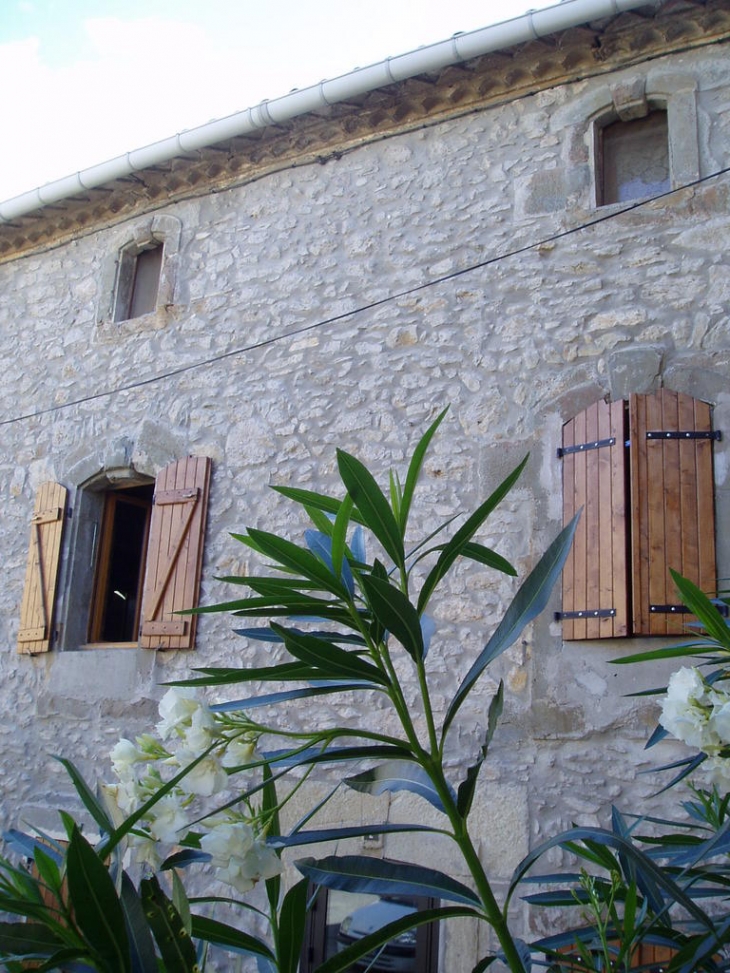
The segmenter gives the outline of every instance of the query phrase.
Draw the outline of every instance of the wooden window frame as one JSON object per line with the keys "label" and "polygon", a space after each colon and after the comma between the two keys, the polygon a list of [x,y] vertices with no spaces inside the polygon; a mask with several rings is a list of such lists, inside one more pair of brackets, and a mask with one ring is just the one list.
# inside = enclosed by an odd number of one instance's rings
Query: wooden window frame
{"label": "wooden window frame", "polygon": [[[94,585],[90,602],[88,644],[104,644],[137,645],[138,636],[131,640],[108,643],[102,637],[104,626],[107,591],[113,560],[116,556],[113,547],[113,529],[118,504],[122,502],[143,508],[147,512],[143,540],[140,553],[135,616],[133,630],[139,634],[142,606],[142,596],[148,545],[152,505],[152,496],[148,499],[130,496],[124,488],[106,490],[104,497],[104,507],[94,577]],[[153,481],[139,485],[153,487]]]}

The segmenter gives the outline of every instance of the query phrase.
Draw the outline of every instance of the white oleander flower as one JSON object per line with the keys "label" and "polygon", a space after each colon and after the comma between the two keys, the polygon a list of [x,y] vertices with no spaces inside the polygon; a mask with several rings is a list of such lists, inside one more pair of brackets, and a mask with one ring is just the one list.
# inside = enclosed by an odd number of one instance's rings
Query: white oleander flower
{"label": "white oleander flower", "polygon": [[712,744],[713,732],[707,728],[710,712],[707,695],[707,687],[698,670],[694,668],[683,667],[671,676],[663,703],[660,723],[671,734],[689,745],[702,749]]}
{"label": "white oleander flower", "polygon": [[730,696],[723,690],[713,688],[710,697],[712,704],[712,711],[709,719],[709,723],[720,745],[730,745]]}
{"label": "white oleander flower", "polygon": [[174,793],[169,793],[159,800],[149,811],[146,817],[150,834],[156,840],[167,843],[175,843],[179,840],[180,832],[185,830],[188,825],[187,818],[181,806],[181,796]]}
{"label": "white oleander flower", "polygon": [[[222,768],[217,758],[211,754],[193,767],[179,782],[179,786],[185,793],[205,797],[209,797],[225,789],[228,782],[228,776]],[[200,754],[181,748],[177,753],[175,758],[181,768],[189,766]]]}
{"label": "white oleander flower", "polygon": [[134,766],[138,763],[149,760],[149,756],[136,747],[129,739],[121,738],[111,750],[110,755],[113,769],[115,773],[120,780],[128,780],[134,776]]}
{"label": "white oleander flower", "polygon": [[159,704],[159,713],[162,718],[156,727],[157,731],[162,739],[166,739],[174,733],[182,731],[192,725],[194,714],[203,707],[198,699],[194,688],[174,687],[165,694]]}
{"label": "white oleander flower", "polygon": [[228,768],[243,766],[253,762],[259,758],[256,748],[256,740],[244,735],[240,735],[228,740],[225,751],[221,760],[222,766]]}
{"label": "white oleander flower", "polygon": [[134,861],[140,865],[148,865],[155,871],[157,871],[162,862],[162,857],[158,843],[154,838],[144,835],[130,833],[127,837]]}
{"label": "white oleander flower", "polygon": [[259,880],[273,877],[282,871],[281,861],[274,851],[257,838],[252,827],[242,821],[218,825],[200,839],[201,849],[211,855],[212,863],[216,867],[219,880],[231,886],[241,893],[249,891]]}

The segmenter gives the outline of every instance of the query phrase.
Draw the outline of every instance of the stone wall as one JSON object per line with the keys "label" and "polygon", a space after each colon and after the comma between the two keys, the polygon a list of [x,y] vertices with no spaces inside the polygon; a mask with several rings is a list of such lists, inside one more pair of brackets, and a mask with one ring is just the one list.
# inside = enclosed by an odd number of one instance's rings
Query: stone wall
{"label": "stone wall", "polygon": [[[727,176],[716,177],[632,210],[593,207],[591,120],[610,100],[610,86],[637,82],[695,107],[696,130],[674,131],[672,147],[686,159],[696,147],[696,177],[708,177],[726,163],[730,136],[730,59],[726,48],[714,45],[588,81],[568,84],[500,106],[368,144],[326,164],[307,164],[80,235],[72,242],[0,266],[0,319],[3,347],[0,555],[6,571],[0,595],[0,681],[4,688],[4,718],[0,723],[0,818],[6,827],[23,819],[55,827],[55,809],[72,803],[72,788],[51,753],[72,757],[91,779],[109,772],[104,756],[120,735],[134,736],[154,721],[162,682],[188,674],[191,665],[262,664],[267,652],[230,634],[229,618],[203,616],[194,654],[96,648],[23,658],[15,649],[33,496],[40,482],[57,478],[73,491],[101,469],[130,466],[148,475],[187,453],[212,456],[214,463],[201,602],[231,597],[217,576],[248,571],[250,556],[229,534],[248,525],[299,535],[304,525],[269,484],[334,489],[336,445],[354,453],[381,474],[403,465],[418,437],[444,405],[451,408],[426,464],[414,517],[414,537],[449,515],[472,510],[529,450],[528,472],[479,536],[526,572],[560,528],[562,478],[556,455],[562,423],[593,401],[667,386],[713,403],[716,429],[730,431],[729,237]],[[482,782],[475,815],[483,853],[499,886],[531,845],[571,823],[603,823],[609,805],[650,807],[656,779],[637,775],[658,759],[642,750],[657,713],[653,702],[624,698],[632,689],[659,684],[666,673],[612,667],[608,660],[637,649],[637,641],[565,643],[547,612],[488,674],[462,715],[451,760],[456,774],[475,754],[498,677],[506,679],[505,713]],[[457,567],[447,596],[434,607],[438,630],[428,662],[438,698],[447,701],[504,610],[517,585],[472,564]],[[118,249],[147,231],[159,216],[177,244],[168,251],[168,303],[142,318],[115,325],[108,318]],[[727,440],[715,452],[719,575],[730,571]],[[469,969],[477,943],[454,936],[442,969]],[[373,854],[424,859],[423,842],[390,838]],[[393,822],[425,813],[399,794],[376,805]],[[459,874],[449,850],[433,846],[424,855]],[[292,728],[304,725],[305,713],[293,708],[281,716]],[[341,806],[341,818],[360,815],[360,798]],[[323,703],[318,721],[340,718],[333,703]],[[61,589],[74,551],[65,550]],[[384,726],[390,715],[374,706]]]}

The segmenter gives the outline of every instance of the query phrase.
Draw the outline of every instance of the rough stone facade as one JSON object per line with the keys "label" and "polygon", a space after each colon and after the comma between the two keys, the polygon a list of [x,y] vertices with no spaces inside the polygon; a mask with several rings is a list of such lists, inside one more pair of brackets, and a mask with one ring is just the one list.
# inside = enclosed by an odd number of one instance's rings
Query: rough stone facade
{"label": "rough stone facade", "polygon": [[[648,25],[639,15],[600,26],[606,59],[580,63],[580,75],[516,89],[516,95],[433,108],[433,117],[396,121],[335,153],[329,143],[317,161],[319,118],[304,149],[305,118],[280,165],[238,178],[207,175],[176,198],[133,195],[128,212],[104,212],[69,231],[20,240],[18,228],[2,231],[10,246],[0,267],[0,329],[3,345],[0,555],[6,570],[0,596],[0,664],[4,717],[0,723],[0,816],[7,827],[23,818],[54,827],[56,808],[73,804],[72,789],[53,752],[72,757],[90,778],[107,773],[104,756],[120,735],[134,736],[154,721],[162,682],[185,676],[193,665],[262,664],[265,650],[233,636],[227,617],[203,616],[194,652],[156,653],[138,649],[59,649],[42,656],[18,656],[15,649],[33,496],[40,482],[55,478],[73,491],[104,469],[132,467],[151,477],[170,460],[197,453],[214,459],[201,600],[206,604],[231,597],[217,576],[248,571],[249,555],[229,534],[249,524],[298,535],[304,527],[269,484],[328,489],[335,483],[335,446],[354,452],[385,478],[390,466],[402,469],[409,450],[440,408],[451,407],[427,462],[414,519],[425,532],[436,519],[474,508],[529,450],[528,471],[480,536],[526,572],[557,532],[561,521],[561,469],[555,457],[563,422],[594,401],[667,387],[709,401],[725,438],[715,449],[718,576],[729,573],[730,305],[728,183],[730,140],[730,44],[706,25],[727,22],[727,4],[677,4]],[[638,775],[657,761],[642,749],[656,717],[655,703],[625,697],[626,692],[660,683],[665,673],[612,667],[609,660],[637,649],[637,640],[564,643],[548,611],[502,659],[463,712],[452,759],[455,770],[473,758],[497,677],[506,679],[505,713],[480,785],[474,829],[499,887],[531,845],[573,823],[605,823],[608,806],[649,807],[657,779]],[[638,85],[668,104],[675,192],[635,207],[594,205],[593,122],[613,104],[613,90]],[[516,585],[474,565],[462,565],[436,611],[438,631],[428,664],[446,701],[508,603]],[[110,317],[119,248],[156,231],[166,239],[165,300],[154,313],[115,325]],[[470,970],[480,948],[473,934],[445,939],[442,970]],[[390,836],[373,854],[424,860],[423,841]],[[415,802],[398,795],[371,806],[394,823],[425,812]],[[341,823],[371,813],[358,796],[327,811]],[[424,857],[458,873],[451,851],[431,846]],[[319,721],[358,717],[324,702]],[[505,59],[538,67],[538,51],[521,50]],[[700,25],[672,46],[671,23]],[[569,33],[570,48],[581,50],[589,28]],[[651,30],[654,45],[644,57],[640,32]],[[283,718],[300,727],[305,715],[294,707]],[[65,548],[60,598],[73,554]],[[449,80],[429,79],[437,96]]]}

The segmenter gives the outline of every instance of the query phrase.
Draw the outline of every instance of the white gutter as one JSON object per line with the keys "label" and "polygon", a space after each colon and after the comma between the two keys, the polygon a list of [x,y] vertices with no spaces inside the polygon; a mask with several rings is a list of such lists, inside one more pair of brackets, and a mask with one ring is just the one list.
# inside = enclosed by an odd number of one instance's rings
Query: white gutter
{"label": "white gutter", "polygon": [[563,0],[558,4],[480,29],[455,35],[447,40],[422,47],[416,50],[288,94],[218,120],[213,121],[86,169],[0,203],[0,223],[9,223],[19,217],[134,173],[234,137],[243,135],[367,93],[390,84],[544,36],[641,6],[659,6],[660,0],[588,0]]}

